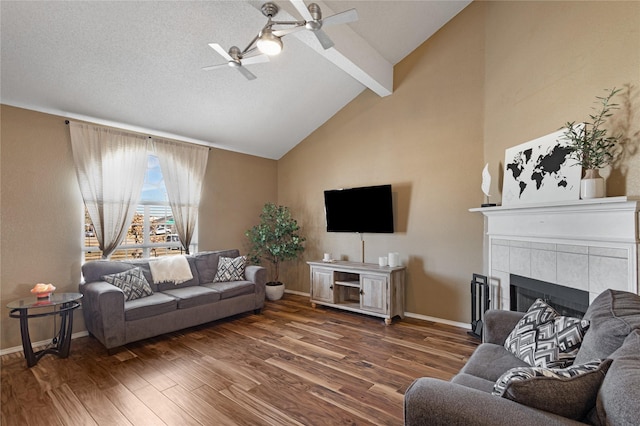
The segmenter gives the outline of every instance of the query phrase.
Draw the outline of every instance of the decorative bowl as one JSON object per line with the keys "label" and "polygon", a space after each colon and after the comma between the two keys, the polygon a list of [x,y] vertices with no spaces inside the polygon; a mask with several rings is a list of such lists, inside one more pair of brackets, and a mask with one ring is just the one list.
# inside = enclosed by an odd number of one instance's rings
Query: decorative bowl
{"label": "decorative bowl", "polygon": [[52,292],[53,293],[56,289],[56,287],[51,284],[48,284],[38,283],[29,291],[33,294],[39,299],[41,299],[48,298]]}

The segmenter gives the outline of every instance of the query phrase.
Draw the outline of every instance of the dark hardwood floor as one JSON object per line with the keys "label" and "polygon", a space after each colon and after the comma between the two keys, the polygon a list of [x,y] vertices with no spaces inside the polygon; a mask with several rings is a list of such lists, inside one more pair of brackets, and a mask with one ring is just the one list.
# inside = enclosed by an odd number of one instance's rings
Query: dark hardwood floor
{"label": "dark hardwood floor", "polygon": [[336,425],[401,425],[403,421],[403,393],[416,377],[427,376],[448,380],[462,367],[478,343],[461,328],[406,318],[386,327],[382,319],[320,307],[312,310],[307,297],[286,294],[281,301],[267,303],[261,315],[246,314],[128,345],[112,356],[92,337],[73,339],[69,358],[63,360],[47,354],[34,368],[27,368],[21,351],[1,357],[1,425]]}

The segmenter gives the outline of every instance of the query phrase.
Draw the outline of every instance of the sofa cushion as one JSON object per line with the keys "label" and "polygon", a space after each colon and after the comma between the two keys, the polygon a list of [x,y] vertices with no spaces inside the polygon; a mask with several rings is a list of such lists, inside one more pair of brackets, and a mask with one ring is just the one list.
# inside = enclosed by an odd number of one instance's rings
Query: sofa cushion
{"label": "sofa cushion", "polygon": [[97,260],[84,263],[81,268],[84,281],[87,283],[99,281],[103,281],[101,276],[108,275],[126,271],[137,266],[126,262],[121,262],[105,260]]}
{"label": "sofa cushion", "polygon": [[492,382],[493,383],[507,370],[517,367],[529,366],[527,363],[521,360],[508,351],[501,345],[486,343],[479,345],[459,373],[472,375]]}
{"label": "sofa cushion", "polygon": [[604,379],[612,360],[596,360],[586,364],[574,365],[564,369],[550,369],[538,367],[522,367],[509,370],[501,376],[494,386],[494,395],[503,397],[531,407],[547,411],[576,420],[581,420],[590,412],[595,405],[598,391]]}
{"label": "sofa cushion", "polygon": [[157,287],[153,282],[149,266],[149,260],[139,259],[138,260],[122,261],[100,260],[90,261],[83,264],[82,268],[83,278],[86,283],[98,281],[101,281],[103,275],[108,275],[128,270],[137,267],[141,269],[147,281],[150,285],[153,291],[158,291]]}
{"label": "sofa cushion", "polygon": [[199,275],[201,284],[213,282],[213,280],[216,274],[217,270],[219,255],[217,252],[204,252],[194,255],[196,268]]}
{"label": "sofa cushion", "polygon": [[141,299],[137,299],[130,301],[126,301],[124,309],[125,313],[125,320],[128,321],[137,320],[162,314],[173,311],[177,309],[177,299],[163,293],[155,293],[152,295]]}
{"label": "sofa cushion", "polygon": [[149,284],[145,278],[141,269],[136,267],[122,272],[102,276],[101,278],[108,283],[113,285],[121,289],[125,296],[125,300],[128,301],[146,297],[152,295],[153,292]]}
{"label": "sofa cushion", "polygon": [[245,279],[244,275],[246,264],[246,256],[240,256],[233,258],[220,256],[217,269],[217,272],[212,282],[218,282],[241,281]]}
{"label": "sofa cushion", "polygon": [[553,308],[541,299],[537,299],[531,306],[523,317],[516,325],[505,341],[505,348],[531,366],[554,368],[561,368],[572,364],[579,349],[586,331],[589,326],[589,322],[578,318],[560,316]]}
{"label": "sofa cushion", "polygon": [[127,261],[111,262],[114,263],[123,263],[128,264],[133,266],[131,267],[139,267],[143,271],[145,278],[149,283],[154,291],[155,293],[158,289],[153,280],[150,268],[148,259],[134,259],[136,260]]}
{"label": "sofa cushion", "polygon": [[584,363],[594,359],[609,357],[613,352],[621,346],[625,339],[633,329],[640,328],[640,296],[632,293],[608,289],[597,296],[587,309],[584,318],[590,321],[590,329],[586,334],[584,340],[575,360],[576,363]]}
{"label": "sofa cushion", "polygon": [[212,303],[219,301],[221,297],[220,293],[208,288],[201,286],[191,286],[187,287],[165,290],[163,293],[170,295],[178,300],[178,309],[184,309],[205,304]]}
{"label": "sofa cushion", "polygon": [[220,282],[204,284],[203,286],[211,289],[219,293],[221,299],[226,299],[239,296],[246,294],[251,294],[255,292],[255,283],[248,281],[233,281],[229,282]]}
{"label": "sofa cushion", "polygon": [[239,256],[239,250],[235,249],[229,250],[207,251],[198,253],[194,255],[198,273],[200,276],[200,284],[213,282],[215,276],[217,271],[219,257],[229,257],[234,258]]}
{"label": "sofa cushion", "polygon": [[625,339],[621,347],[611,355],[613,361],[599,391],[596,404],[597,420],[593,424],[610,425],[640,425],[640,329],[636,329]]}

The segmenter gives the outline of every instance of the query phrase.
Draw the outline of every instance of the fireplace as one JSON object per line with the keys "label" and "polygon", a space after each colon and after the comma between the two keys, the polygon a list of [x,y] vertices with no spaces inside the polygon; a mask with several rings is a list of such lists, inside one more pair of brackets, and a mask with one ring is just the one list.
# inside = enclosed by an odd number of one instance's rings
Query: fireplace
{"label": "fireplace", "polygon": [[[640,295],[640,199],[624,197],[609,197],[597,199],[570,201],[536,205],[499,206],[474,209],[470,211],[481,212],[486,218],[485,265],[493,308],[509,310],[511,306],[511,292],[510,274],[517,275],[588,292],[590,302],[606,289],[622,290]],[[536,295],[524,295],[520,297],[535,300]],[[568,296],[569,301],[576,300],[574,296]],[[545,293],[535,286],[534,291]]]}
{"label": "fireplace", "polygon": [[536,299],[540,298],[557,310],[561,315],[582,318],[587,309],[589,304],[589,292],[582,290],[563,286],[522,276],[510,274],[510,309],[513,311],[526,312]]}

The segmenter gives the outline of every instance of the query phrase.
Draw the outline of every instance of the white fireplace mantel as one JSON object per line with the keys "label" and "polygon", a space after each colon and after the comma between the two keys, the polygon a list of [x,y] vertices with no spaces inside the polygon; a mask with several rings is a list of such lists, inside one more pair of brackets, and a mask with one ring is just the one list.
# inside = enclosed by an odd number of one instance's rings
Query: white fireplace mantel
{"label": "white fireplace mantel", "polygon": [[539,205],[502,206],[470,209],[471,212],[481,212],[486,218],[485,223],[487,238],[487,263],[486,268],[492,288],[493,308],[509,309],[509,275],[514,274],[588,291],[591,300],[608,287],[640,294],[638,279],[639,274],[640,220],[640,200],[627,197],[610,197],[605,198]]}

